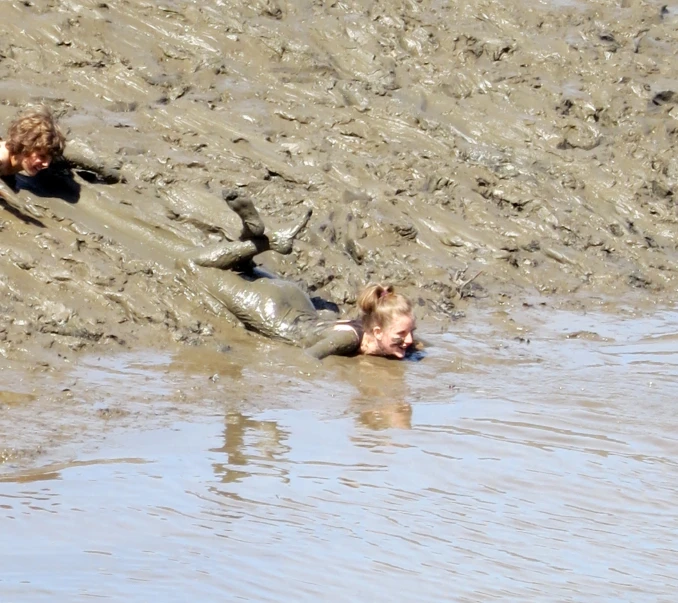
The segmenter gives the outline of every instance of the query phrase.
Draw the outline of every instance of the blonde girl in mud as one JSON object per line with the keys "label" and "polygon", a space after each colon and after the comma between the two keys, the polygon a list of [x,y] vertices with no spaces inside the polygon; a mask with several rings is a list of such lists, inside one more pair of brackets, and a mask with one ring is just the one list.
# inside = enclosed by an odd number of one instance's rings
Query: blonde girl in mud
{"label": "blonde girl in mud", "polygon": [[415,320],[411,300],[395,292],[394,287],[375,284],[367,286],[358,297],[358,305],[362,316],[357,320],[343,320],[329,319],[316,309],[308,296],[296,284],[281,279],[254,275],[251,269],[251,258],[262,252],[271,250],[284,254],[291,253],[294,240],[310,219],[310,210],[299,224],[291,228],[265,235],[265,226],[252,202],[232,192],[224,192],[224,199],[243,221],[243,230],[239,241],[220,243],[191,254],[181,262],[183,267],[194,272],[197,266],[223,269],[214,276],[212,289],[228,310],[248,328],[274,338],[303,347],[308,354],[319,359],[332,355],[377,355],[403,360],[414,347]]}

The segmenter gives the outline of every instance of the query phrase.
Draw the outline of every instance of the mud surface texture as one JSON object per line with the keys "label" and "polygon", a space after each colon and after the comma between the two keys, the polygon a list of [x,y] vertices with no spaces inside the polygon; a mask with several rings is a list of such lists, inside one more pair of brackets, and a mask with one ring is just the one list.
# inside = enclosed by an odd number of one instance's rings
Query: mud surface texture
{"label": "mud surface texture", "polygon": [[30,362],[36,371],[49,370],[83,350],[181,343],[220,345],[245,335],[208,291],[214,269],[183,272],[175,264],[189,248],[240,236],[239,223],[220,195],[224,187],[250,195],[271,227],[295,223],[310,206],[313,221],[289,257],[262,256],[264,265],[350,312],[358,289],[369,281],[389,281],[416,299],[420,318],[445,321],[469,305],[490,305],[539,297],[587,305],[620,298],[671,301],[676,298],[676,184],[678,12],[675,5],[641,1],[599,2],[294,1],[208,2],[133,0],[6,1],[0,27],[0,121],[4,130],[21,107],[42,101],[52,106],[72,139],[85,141],[99,158],[125,176],[120,183],[104,184],[77,170],[69,187],[18,178],[19,197],[40,210],[40,218],[25,218],[3,205],[0,217],[0,353],[9,361]]}

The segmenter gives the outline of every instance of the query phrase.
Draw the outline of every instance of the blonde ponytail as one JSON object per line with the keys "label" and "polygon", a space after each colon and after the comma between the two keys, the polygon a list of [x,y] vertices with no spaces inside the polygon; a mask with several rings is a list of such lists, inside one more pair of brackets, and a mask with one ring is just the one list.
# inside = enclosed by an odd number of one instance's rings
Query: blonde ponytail
{"label": "blonde ponytail", "polygon": [[363,328],[367,331],[377,327],[383,328],[397,316],[411,314],[412,312],[412,304],[410,300],[401,294],[396,293],[393,285],[369,284],[361,293],[358,298],[357,305],[361,312],[361,316]]}

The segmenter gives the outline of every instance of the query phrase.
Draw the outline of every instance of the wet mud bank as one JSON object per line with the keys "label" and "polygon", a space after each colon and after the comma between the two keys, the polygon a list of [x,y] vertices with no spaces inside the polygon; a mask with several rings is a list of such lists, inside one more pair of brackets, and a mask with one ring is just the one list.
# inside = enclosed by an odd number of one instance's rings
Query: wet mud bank
{"label": "wet mud bank", "polygon": [[678,31],[678,7],[655,2],[361,2],[193,2],[32,0],[6,3],[0,28],[0,119],[5,127],[17,110],[29,103],[50,103],[72,138],[87,142],[98,159],[122,173],[123,181],[106,185],[77,169],[68,187],[18,178],[19,196],[37,207],[42,216],[29,219],[3,206],[0,220],[0,355],[33,371],[48,371],[84,350],[183,345],[228,345],[245,337],[210,292],[214,271],[182,272],[175,264],[188,249],[238,235],[238,224],[221,197],[223,186],[251,196],[271,226],[291,224],[312,207],[312,222],[289,257],[263,256],[264,265],[350,313],[359,287],[370,281],[390,281],[416,299],[420,318],[446,322],[471,306],[490,306],[539,299],[550,304],[600,305],[600,299],[675,302],[678,210],[675,205],[678,80],[675,75]]}

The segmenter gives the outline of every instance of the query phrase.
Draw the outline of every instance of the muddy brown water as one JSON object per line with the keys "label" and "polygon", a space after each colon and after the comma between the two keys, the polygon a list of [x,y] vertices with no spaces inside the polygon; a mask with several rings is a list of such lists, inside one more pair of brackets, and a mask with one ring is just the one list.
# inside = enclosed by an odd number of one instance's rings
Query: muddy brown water
{"label": "muddy brown water", "polygon": [[[644,314],[622,309],[615,314],[555,312],[537,309],[475,315],[470,327],[430,336],[432,346],[423,362],[336,359],[317,370],[287,353],[286,346],[264,343],[250,354],[227,359],[197,352],[174,355],[149,353],[89,358],[45,383],[17,379],[14,389],[4,391],[0,422],[4,433],[25,444],[29,431],[40,454],[9,459],[0,466],[0,521],[2,528],[0,591],[1,601],[187,601],[355,601],[672,601],[676,590],[678,447],[675,379],[678,372],[678,311]],[[69,390],[70,397],[62,402],[29,393],[49,387],[53,391]]]}

